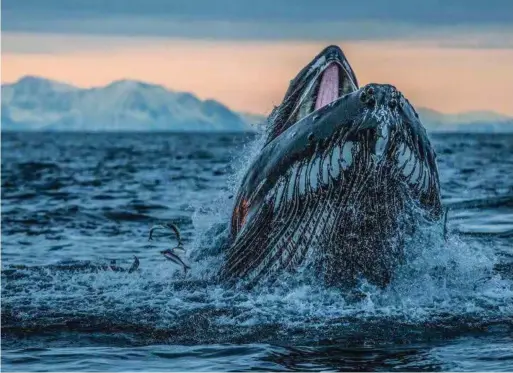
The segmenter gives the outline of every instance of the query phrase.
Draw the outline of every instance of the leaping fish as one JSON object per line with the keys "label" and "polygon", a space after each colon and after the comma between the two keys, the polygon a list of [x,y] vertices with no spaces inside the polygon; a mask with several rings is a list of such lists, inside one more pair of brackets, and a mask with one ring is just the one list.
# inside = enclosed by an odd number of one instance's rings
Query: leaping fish
{"label": "leaping fish", "polygon": [[180,232],[178,228],[175,224],[171,223],[162,224],[156,225],[150,229],[149,236],[149,241],[153,240],[153,235],[156,230],[160,229],[171,230],[175,235],[178,242],[176,247],[175,247],[161,251],[160,252],[165,258],[182,267],[184,271],[184,275],[188,273],[186,272],[192,268],[187,264],[184,261],[181,257],[186,254],[183,244]]}

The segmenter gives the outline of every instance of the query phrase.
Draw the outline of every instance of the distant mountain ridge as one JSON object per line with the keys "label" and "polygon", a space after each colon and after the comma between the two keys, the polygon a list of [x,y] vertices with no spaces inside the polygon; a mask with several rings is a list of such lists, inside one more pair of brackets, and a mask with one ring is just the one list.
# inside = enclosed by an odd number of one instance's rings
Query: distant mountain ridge
{"label": "distant mountain ridge", "polygon": [[[159,85],[129,80],[119,80],[102,87],[84,89],[47,79],[33,76],[26,76],[14,83],[2,85],[1,120],[2,130],[41,131],[186,131],[226,132],[257,131],[261,126],[256,125],[265,121],[265,117],[257,114],[237,113],[215,100],[201,100],[191,93],[171,91]],[[419,115],[430,132],[513,132],[513,118],[492,112],[470,112],[458,114],[444,114],[428,108],[418,108]]]}
{"label": "distant mountain ridge", "polygon": [[451,132],[474,133],[508,133],[513,132],[513,118],[497,113],[489,111],[476,111],[454,114],[444,114],[431,109],[423,108],[418,108],[418,112],[421,120],[428,130],[432,132]]}
{"label": "distant mountain ridge", "polygon": [[254,131],[255,129],[244,117],[215,100],[201,100],[189,93],[171,91],[161,86],[136,81],[126,80],[115,81],[102,87],[83,89],[39,77],[27,76],[14,83],[2,85],[2,130],[76,131]]}

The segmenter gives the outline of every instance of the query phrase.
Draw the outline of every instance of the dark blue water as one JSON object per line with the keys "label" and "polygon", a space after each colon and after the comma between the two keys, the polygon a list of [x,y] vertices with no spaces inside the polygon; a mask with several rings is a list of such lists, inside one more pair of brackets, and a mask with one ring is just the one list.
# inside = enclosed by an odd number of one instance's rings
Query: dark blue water
{"label": "dark blue water", "polygon": [[[27,371],[246,370],[513,370],[513,136],[433,135],[438,158],[444,202],[450,207],[448,241],[429,231],[408,245],[408,262],[400,268],[392,284],[384,290],[362,283],[357,297],[299,278],[284,281],[271,288],[258,288],[250,292],[239,292],[216,283],[213,278],[221,262],[222,232],[230,216],[234,191],[257,146],[260,138],[241,135],[103,134],[2,134],[2,369]],[[163,238],[148,242],[148,230],[153,224],[171,220],[181,227],[192,272],[185,278],[181,269],[158,253],[173,243]],[[134,273],[97,270],[116,258],[118,267],[129,268],[134,254],[140,258],[140,270]]]}

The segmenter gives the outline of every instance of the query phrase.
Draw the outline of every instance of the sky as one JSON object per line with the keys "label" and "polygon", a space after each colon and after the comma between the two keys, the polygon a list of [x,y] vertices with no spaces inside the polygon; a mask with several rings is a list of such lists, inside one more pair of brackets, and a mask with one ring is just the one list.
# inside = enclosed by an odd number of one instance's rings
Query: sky
{"label": "sky", "polygon": [[326,0],[215,0],[2,0],[2,83],[13,82],[25,75],[37,75],[84,87],[100,86],[119,79],[134,79],[163,85],[169,89],[192,92],[201,98],[214,98],[236,110],[265,114],[281,101],[290,79],[326,45],[337,44],[343,49],[361,84],[377,82],[394,84],[416,105],[448,113],[468,111],[492,111],[513,116],[513,0],[422,0],[378,0],[356,1]]}

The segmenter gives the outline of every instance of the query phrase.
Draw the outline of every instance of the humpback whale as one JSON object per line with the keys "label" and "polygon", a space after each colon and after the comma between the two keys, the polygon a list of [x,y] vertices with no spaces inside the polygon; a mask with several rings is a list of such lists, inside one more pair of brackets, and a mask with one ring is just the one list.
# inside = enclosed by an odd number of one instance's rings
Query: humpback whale
{"label": "humpback whale", "polygon": [[273,110],[268,119],[265,143],[243,178],[234,203],[230,231],[230,242],[224,254],[226,258],[219,274],[224,279],[243,282],[249,287],[264,281],[274,281],[283,273],[294,273],[305,268],[311,268],[316,276],[327,285],[352,286],[362,277],[379,286],[385,286],[393,279],[394,270],[403,261],[406,238],[416,230],[419,224],[435,224],[443,218],[436,155],[414,106],[393,85],[371,83],[359,88],[356,75],[339,46],[329,46],[320,53],[292,80],[281,104]]}

